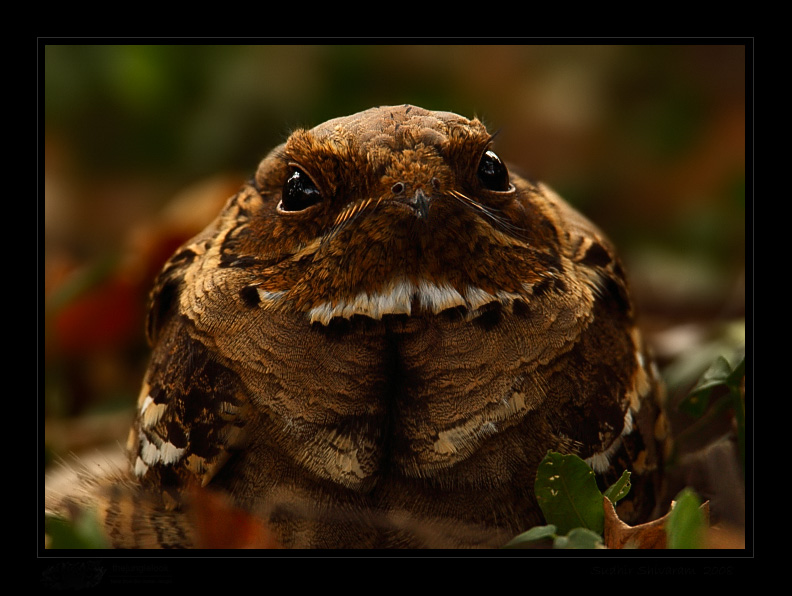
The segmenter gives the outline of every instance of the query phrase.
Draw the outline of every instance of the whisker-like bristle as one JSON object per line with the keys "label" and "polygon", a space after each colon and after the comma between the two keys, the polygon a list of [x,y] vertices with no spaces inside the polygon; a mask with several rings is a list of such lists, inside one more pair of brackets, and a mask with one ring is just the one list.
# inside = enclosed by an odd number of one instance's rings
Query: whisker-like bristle
{"label": "whisker-like bristle", "polygon": [[[364,213],[376,210],[386,197],[378,195],[377,199],[370,197],[349,204],[338,214],[332,226],[322,238],[317,253],[321,253],[336,236],[345,228],[360,218]],[[515,225],[496,210],[489,207],[456,190],[451,190],[442,195],[452,198],[465,206],[474,210],[487,220],[498,230],[514,238],[521,240],[525,238],[525,229]]]}
{"label": "whisker-like bristle", "polygon": [[498,211],[488,207],[460,192],[455,190],[451,190],[446,194],[457,200],[464,205],[468,206],[476,210],[489,220],[501,231],[520,239],[524,239],[525,229],[515,225],[497,212]]}
{"label": "whisker-like bristle", "polygon": [[[371,204],[373,200],[370,196],[368,198],[353,203],[347,206],[337,217],[333,225],[327,233],[322,238],[318,252],[320,252],[347,226],[359,218]],[[382,198],[381,196],[375,204],[374,209],[381,202]]]}

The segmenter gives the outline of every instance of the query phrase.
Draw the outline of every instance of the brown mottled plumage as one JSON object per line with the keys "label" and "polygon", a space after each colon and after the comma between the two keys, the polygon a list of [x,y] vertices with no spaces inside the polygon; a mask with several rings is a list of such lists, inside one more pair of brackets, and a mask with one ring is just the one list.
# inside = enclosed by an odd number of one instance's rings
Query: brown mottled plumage
{"label": "brown mottled plumage", "polygon": [[[632,468],[636,498],[622,514],[634,522],[647,515],[652,505],[651,483],[658,464],[655,442],[657,380],[635,322],[626,280],[613,248],[601,232],[546,187],[510,174],[491,148],[492,137],[479,121],[411,106],[379,107],[297,132],[262,161],[253,181],[232,198],[212,225],[177,251],[162,271],[153,293],[147,330],[154,352],[140,395],[138,419],[130,435],[131,473],[151,527],[168,527],[160,546],[196,546],[184,508],[186,487],[200,484],[228,494],[236,506],[263,520],[285,547],[438,547],[497,546],[543,520],[532,491],[537,465],[549,449],[578,454],[609,480]],[[118,514],[104,517],[118,547],[151,542],[130,536],[129,527]]]}

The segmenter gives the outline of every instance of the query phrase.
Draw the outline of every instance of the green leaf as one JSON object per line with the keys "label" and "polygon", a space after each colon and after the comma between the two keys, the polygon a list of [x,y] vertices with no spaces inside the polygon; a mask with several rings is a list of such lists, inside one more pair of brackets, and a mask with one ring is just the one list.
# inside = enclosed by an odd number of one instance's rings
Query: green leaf
{"label": "green leaf", "polygon": [[555,541],[554,546],[555,549],[605,549],[602,536],[585,528],[577,528],[570,531],[567,536],[558,537]]}
{"label": "green leaf", "polygon": [[631,488],[630,477],[631,473],[625,470],[620,478],[602,494],[611,501],[614,505],[628,494]]}
{"label": "green leaf", "polygon": [[737,388],[740,384],[745,373],[745,359],[744,354],[741,359],[733,368],[733,370],[726,381],[729,386]]}
{"label": "green leaf", "polygon": [[702,416],[707,410],[712,392],[720,387],[737,388],[745,371],[745,361],[744,354],[736,355],[732,357],[733,364],[724,356],[719,356],[702,375],[687,397],[680,404],[680,409],[697,418]]}
{"label": "green leaf", "polygon": [[50,540],[47,548],[56,549],[104,549],[109,548],[97,516],[94,511],[82,511],[73,521],[50,515],[45,517],[45,532]]}
{"label": "green leaf", "polygon": [[604,525],[603,497],[597,486],[594,473],[583,460],[574,455],[564,455],[550,451],[539,465],[535,483],[535,494],[546,521],[556,526],[559,534],[565,534],[578,527],[586,528],[598,534],[602,534]]}
{"label": "green leaf", "polygon": [[706,521],[703,513],[700,508],[701,504],[699,497],[690,489],[686,488],[677,496],[675,505],[670,514],[666,528],[668,549],[697,549],[702,548]]}
{"label": "green leaf", "polygon": [[517,536],[503,547],[507,549],[526,549],[552,545],[554,549],[586,549],[605,548],[602,537],[596,533],[584,528],[576,528],[572,530],[565,536],[557,536],[557,529],[553,524],[544,526],[538,526]]}
{"label": "green leaf", "polygon": [[547,525],[545,526],[537,526],[525,532],[520,534],[514,538],[503,547],[509,549],[534,548],[544,541],[553,540],[557,537],[557,528],[553,525]]}

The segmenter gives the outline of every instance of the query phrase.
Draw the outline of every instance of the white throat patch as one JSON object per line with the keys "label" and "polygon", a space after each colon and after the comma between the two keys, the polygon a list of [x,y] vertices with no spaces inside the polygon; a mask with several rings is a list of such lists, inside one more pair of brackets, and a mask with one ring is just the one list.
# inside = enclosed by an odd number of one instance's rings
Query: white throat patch
{"label": "white throat patch", "polygon": [[361,292],[350,301],[324,302],[311,309],[308,313],[311,322],[319,322],[326,325],[335,317],[349,318],[355,315],[361,315],[380,320],[384,315],[399,314],[411,315],[413,304],[417,303],[421,309],[435,314],[451,308],[462,307],[473,313],[488,303],[498,302],[507,305],[523,297],[519,294],[499,291],[493,295],[479,288],[470,285],[461,292],[447,284],[440,285],[423,280],[416,284],[403,278],[382,291],[369,293]]}

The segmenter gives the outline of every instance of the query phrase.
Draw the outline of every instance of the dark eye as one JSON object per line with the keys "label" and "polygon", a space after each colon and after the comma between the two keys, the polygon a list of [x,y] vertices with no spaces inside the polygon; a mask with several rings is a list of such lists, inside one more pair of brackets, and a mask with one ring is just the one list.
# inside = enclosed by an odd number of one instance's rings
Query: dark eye
{"label": "dark eye", "polygon": [[299,169],[295,169],[283,186],[280,208],[283,211],[290,212],[301,211],[317,203],[322,199],[322,195],[308,175]]}
{"label": "dark eye", "polygon": [[483,155],[478,167],[477,174],[479,179],[486,188],[493,191],[505,191],[510,188],[510,184],[508,171],[505,165],[497,155],[492,151],[488,149]]}

